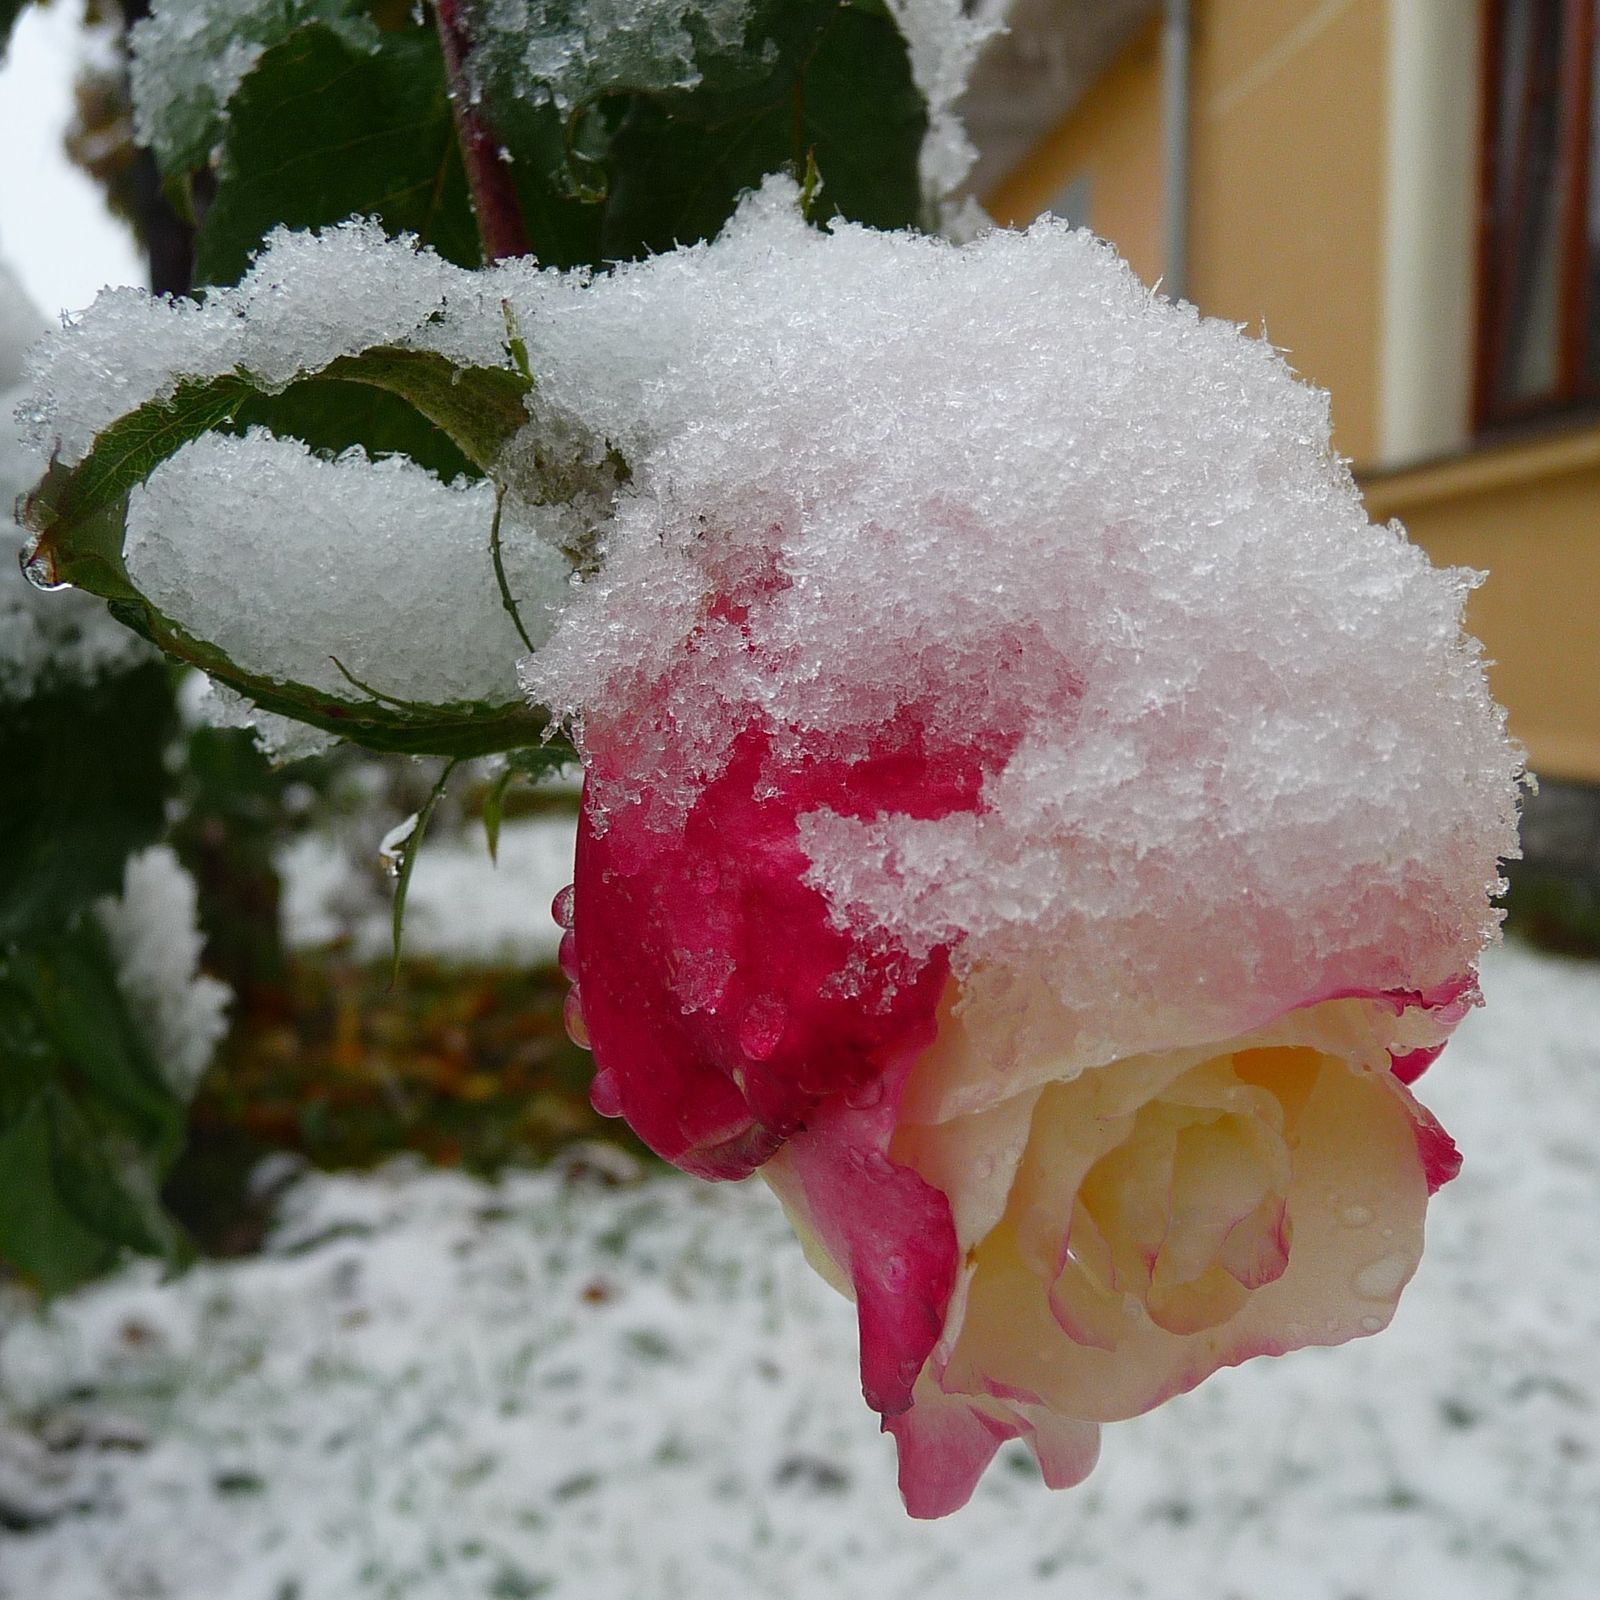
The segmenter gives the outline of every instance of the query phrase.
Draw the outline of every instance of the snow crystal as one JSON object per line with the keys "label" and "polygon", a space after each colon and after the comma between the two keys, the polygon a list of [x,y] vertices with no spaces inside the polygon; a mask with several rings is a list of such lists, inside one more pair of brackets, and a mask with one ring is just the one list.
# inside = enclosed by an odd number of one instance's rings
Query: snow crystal
{"label": "snow crystal", "polygon": [[[522,644],[499,590],[490,550],[496,490],[485,481],[445,484],[405,457],[369,461],[360,451],[324,460],[299,443],[254,430],[241,437],[205,434],[162,464],[130,499],[125,559],[130,577],[158,609],[248,671],[313,687],[349,701],[368,697],[352,680],[401,701],[506,703],[516,698],[515,660]],[[500,533],[507,584],[530,636],[543,637],[566,586],[567,564],[530,526],[508,514]]]}
{"label": "snow crystal", "polygon": [[619,87],[649,92],[694,89],[701,81],[700,53],[736,51],[742,45],[753,9],[751,0],[590,0],[578,7],[561,0],[490,0],[484,16],[482,48],[493,58],[515,51],[518,89],[532,98],[549,100],[564,113],[593,99],[599,93]]}
{"label": "snow crystal", "polygon": [[184,379],[208,379],[242,369],[264,389],[277,390],[343,356],[384,344],[435,349],[465,364],[507,365],[505,310],[491,292],[490,280],[418,249],[413,239],[389,240],[375,222],[353,221],[312,235],[276,229],[239,285],[209,291],[204,302],[154,297],[139,288],[110,288],[35,353],[32,364],[33,389],[21,413],[35,451],[72,465],[84,458],[96,434],[124,414],[148,402],[169,400]]}
{"label": "snow crystal", "polygon": [[256,745],[274,765],[281,765],[324,753],[340,743],[337,737],[313,726],[261,708],[245,696],[197,671],[185,679],[180,695],[180,707],[192,724],[222,729],[249,729]]}
{"label": "snow crystal", "polygon": [[[954,939],[963,971],[992,966],[1047,985],[1074,1018],[1084,1059],[1225,1036],[1333,988],[1440,982],[1469,964],[1494,924],[1485,899],[1515,841],[1515,759],[1460,619],[1474,574],[1435,570],[1398,528],[1369,526],[1350,472],[1330,448],[1327,396],[1297,381],[1272,347],[1149,293],[1106,245],[1053,219],[964,245],[839,225],[827,236],[801,224],[787,180],[772,180],[718,242],[620,269],[528,318],[540,405],[586,418],[622,448],[633,476],[606,534],[606,563],[524,669],[529,693],[588,729],[626,730],[628,771],[594,796],[602,810],[649,796],[667,832],[751,716],[764,716],[791,746],[858,754],[910,707],[936,743],[1002,747],[977,816],[802,819],[802,838],[838,917],[922,949]],[[737,622],[707,614],[719,595],[749,609]]]}
{"label": "snow crystal", "polygon": [[173,1092],[186,1099],[192,1094],[226,1028],[225,1013],[233,994],[227,985],[198,971],[203,942],[197,919],[196,885],[170,848],[159,844],[131,857],[126,864],[122,895],[99,901],[96,911],[112,945],[119,985]]}
{"label": "snow crystal", "polygon": [[980,51],[1002,28],[1001,9],[992,3],[978,5],[971,14],[962,0],[888,0],[889,10],[907,43],[913,78],[926,103],[929,123],[920,157],[923,190],[935,207],[958,188],[976,160],[976,151],[954,107],[967,86]]}

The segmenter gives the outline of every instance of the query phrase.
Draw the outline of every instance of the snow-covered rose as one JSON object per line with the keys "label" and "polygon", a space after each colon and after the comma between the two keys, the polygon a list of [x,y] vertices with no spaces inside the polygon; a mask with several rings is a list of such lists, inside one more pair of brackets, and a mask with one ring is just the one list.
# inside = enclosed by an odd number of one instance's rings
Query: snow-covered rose
{"label": "snow-covered rose", "polygon": [[910,1509],[937,1515],[961,1503],[1002,1437],[1025,1437],[1056,1485],[1087,1471],[1101,1422],[1138,1413],[1246,1356],[1376,1331],[1417,1264],[1426,1195],[1455,1170],[1455,1149],[1408,1089],[1472,1001],[1499,857],[1515,851],[1515,759],[1461,618],[1472,575],[1437,571],[1397,528],[1372,527],[1330,442],[1326,397],[1297,383],[1271,348],[1150,295],[1102,245],[1053,223],[968,244],[803,226],[783,185],[769,185],[718,242],[618,270],[542,307],[539,404],[603,428],[631,463],[598,568],[522,671],[531,696],[569,718],[587,765],[573,894],[562,902],[574,1026],[596,1051],[595,1101],[688,1171],[719,1179],[762,1171],[786,1203],[814,1263],[858,1302],[864,1394],[897,1439]]}

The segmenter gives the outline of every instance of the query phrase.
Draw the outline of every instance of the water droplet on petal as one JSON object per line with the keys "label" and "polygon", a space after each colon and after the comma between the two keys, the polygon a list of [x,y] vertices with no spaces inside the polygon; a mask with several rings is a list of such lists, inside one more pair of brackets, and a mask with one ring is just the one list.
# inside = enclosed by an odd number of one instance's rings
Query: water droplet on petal
{"label": "water droplet on petal", "polygon": [[1369,1207],[1357,1204],[1345,1207],[1341,1213],[1340,1220],[1346,1226],[1354,1228],[1366,1227],[1373,1219],[1373,1212]]}
{"label": "water droplet on petal", "polygon": [[554,897],[550,907],[551,915],[557,926],[565,930],[571,930],[574,925],[574,902],[575,886],[570,884],[561,889]]}
{"label": "water droplet on petal", "polygon": [[758,996],[747,1005],[739,1021],[738,1040],[741,1050],[753,1061],[764,1061],[772,1056],[780,1043],[788,1021],[788,1011],[783,1001],[772,995]]}
{"label": "water droplet on petal", "polygon": [[558,963],[561,971],[575,985],[579,977],[575,934],[569,929],[563,934],[558,947]]}
{"label": "water droplet on petal", "polygon": [[563,1019],[566,1030],[573,1043],[584,1049],[591,1048],[590,1036],[583,1015],[578,988],[574,987],[568,992],[563,1009]]}
{"label": "water droplet on petal", "polygon": [[619,1117],[623,1112],[613,1073],[602,1071],[597,1073],[592,1083],[590,1095],[591,1105],[598,1114],[608,1117]]}
{"label": "water droplet on petal", "polygon": [[1361,1317],[1360,1326],[1365,1332],[1374,1333],[1380,1330],[1383,1326],[1383,1320],[1376,1316],[1369,1315]]}
{"label": "water droplet on petal", "polygon": [[1352,1286],[1356,1294],[1364,1298],[1379,1300],[1390,1300],[1398,1293],[1405,1281],[1410,1265],[1407,1257],[1397,1252],[1385,1256],[1359,1269],[1353,1276]]}

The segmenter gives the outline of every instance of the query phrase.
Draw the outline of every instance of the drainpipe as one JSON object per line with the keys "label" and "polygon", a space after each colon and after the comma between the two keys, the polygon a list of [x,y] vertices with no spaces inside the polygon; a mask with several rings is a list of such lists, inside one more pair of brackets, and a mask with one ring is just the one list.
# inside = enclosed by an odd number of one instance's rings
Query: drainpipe
{"label": "drainpipe", "polygon": [[1162,154],[1164,255],[1162,289],[1174,301],[1186,298],[1188,290],[1190,171],[1191,71],[1193,12],[1191,0],[1164,0],[1162,39]]}

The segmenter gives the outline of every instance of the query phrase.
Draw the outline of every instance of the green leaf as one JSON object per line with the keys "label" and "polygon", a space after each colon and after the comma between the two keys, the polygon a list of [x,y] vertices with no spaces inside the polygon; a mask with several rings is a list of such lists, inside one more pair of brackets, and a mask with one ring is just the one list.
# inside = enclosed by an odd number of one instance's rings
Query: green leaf
{"label": "green leaf", "polygon": [[904,40],[890,18],[842,6],[835,11],[783,98],[757,112],[710,125],[678,116],[667,102],[636,98],[612,143],[608,159],[611,185],[603,234],[604,254],[613,259],[634,258],[714,236],[731,213],[741,193],[757,186],[771,172],[788,169],[798,178],[814,170],[821,187],[807,217],[817,221],[836,215],[883,229],[914,226],[922,213],[918,161],[926,124],[926,108],[913,82]]}
{"label": "green leaf", "polygon": [[[742,40],[719,41],[692,6],[681,17],[693,47],[692,71],[671,53],[651,55],[625,30],[611,53],[594,54],[577,88],[582,98],[563,116],[552,103],[528,93],[524,56],[529,40],[549,46],[571,37],[582,7],[527,3],[501,40],[491,36],[482,52],[489,113],[514,158],[512,169],[536,251],[550,265],[634,259],[716,235],[743,194],[777,170],[804,175],[813,159],[821,179],[820,205],[807,217],[843,216],[879,227],[915,226],[923,214],[918,169],[927,109],[912,80],[906,43],[884,6],[864,0],[770,0],[752,5]],[[586,204],[593,220],[587,230],[579,214]],[[684,36],[673,34],[680,56]]]}
{"label": "green leaf", "polygon": [[362,0],[278,0],[274,5],[237,5],[217,10],[189,6],[181,41],[145,40],[140,55],[152,63],[149,72],[135,68],[135,89],[141,96],[141,110],[151,126],[151,146],[163,177],[180,181],[206,164],[212,150],[222,139],[227,119],[226,108],[217,101],[217,87],[203,71],[161,71],[179,53],[183,64],[252,45],[265,49],[282,42],[307,23],[323,21],[354,48],[371,50],[380,36],[365,15]]}
{"label": "green leaf", "polygon": [[17,1120],[0,1127],[0,1255],[0,1259],[34,1283],[47,1295],[59,1294],[108,1269],[117,1260],[117,1246],[79,1221],[62,1191],[56,1158],[56,1137],[49,1104],[42,1098],[30,1104]]}
{"label": "green leaf", "polygon": [[274,227],[309,228],[333,224],[354,215],[375,216],[390,233],[412,232],[447,258],[469,266],[481,263],[481,252],[456,140],[437,39],[426,29],[382,36],[375,49],[355,45],[326,23],[304,26],[264,53],[229,102],[215,194],[196,239],[196,279],[206,284],[229,284],[241,277],[253,252]]}
{"label": "green leaf", "polygon": [[107,941],[93,913],[84,913],[67,926],[30,940],[27,947],[0,947],[0,1052],[6,1067],[0,1086],[0,1256],[53,1294],[111,1265],[125,1248],[178,1260],[184,1252],[180,1233],[158,1204],[159,1182],[182,1146],[184,1110],[163,1077],[121,994]]}
{"label": "green leaf", "polygon": [[280,437],[298,438],[313,450],[332,458],[355,446],[374,458],[391,455],[405,455],[448,482],[461,475],[476,477],[481,473],[447,433],[397,394],[364,384],[318,376],[298,381],[278,394],[252,394],[235,414],[229,427],[236,432],[259,426]]}
{"label": "green leaf", "polygon": [[150,402],[117,420],[97,436],[88,455],[73,468],[54,462],[26,500],[22,520],[40,536],[30,558],[50,582],[69,583],[110,599],[138,599],[137,593],[128,582],[122,560],[123,524],[128,492],[188,441],[229,420],[254,390],[247,377],[233,372],[213,379],[184,381],[168,400]]}
{"label": "green leaf", "polygon": [[152,664],[93,683],[53,689],[24,701],[0,701],[0,944],[61,926],[94,897],[119,891],[125,857],[160,835],[167,782],[162,755],[176,722],[169,676],[162,665]]}
{"label": "green leaf", "polygon": [[516,769],[508,764],[495,777],[484,797],[481,814],[489,856],[494,863],[498,862],[498,844],[503,818],[504,804],[506,793],[519,775]]}
{"label": "green leaf", "polygon": [[[509,368],[458,368],[437,353],[377,346],[358,355],[342,355],[278,395],[268,396],[244,370],[181,383],[169,399],[148,402],[101,431],[85,459],[71,468],[54,462],[26,502],[23,521],[39,535],[32,558],[49,581],[71,583],[109,599],[142,601],[128,580],[122,559],[123,528],[128,492],[185,444],[214,428],[267,416],[290,426],[303,419],[328,427],[328,381],[379,390],[404,402],[422,422],[438,429],[471,464],[487,473],[507,441],[528,421],[523,399],[532,387],[531,379]],[[309,389],[309,405],[296,404]]]}

